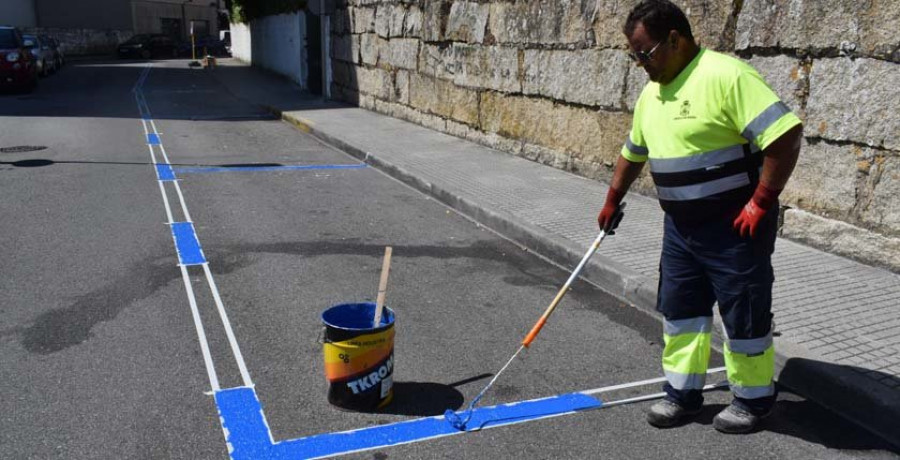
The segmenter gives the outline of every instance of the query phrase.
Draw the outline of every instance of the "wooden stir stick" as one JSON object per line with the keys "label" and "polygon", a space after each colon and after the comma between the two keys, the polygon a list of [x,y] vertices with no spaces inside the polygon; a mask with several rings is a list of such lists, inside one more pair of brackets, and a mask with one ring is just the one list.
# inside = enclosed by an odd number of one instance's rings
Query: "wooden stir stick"
{"label": "wooden stir stick", "polygon": [[381,320],[389,273],[392,251],[392,246],[386,246],[383,263],[376,301],[376,305],[374,317],[373,326],[375,328],[379,327]]}

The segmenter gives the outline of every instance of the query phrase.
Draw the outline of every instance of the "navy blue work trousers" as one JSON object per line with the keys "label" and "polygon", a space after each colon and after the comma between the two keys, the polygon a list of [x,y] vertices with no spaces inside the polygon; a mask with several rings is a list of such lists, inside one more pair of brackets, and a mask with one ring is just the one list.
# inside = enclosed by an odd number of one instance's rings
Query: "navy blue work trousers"
{"label": "navy blue work trousers", "polygon": [[[753,339],[769,335],[772,326],[771,299],[774,276],[771,261],[777,233],[777,205],[764,218],[759,227],[755,238],[741,237],[733,227],[733,219],[720,219],[698,223],[680,223],[667,214],[665,218],[657,308],[668,321],[712,316],[714,305],[717,301],[728,339]],[[687,408],[697,408],[704,402],[701,390],[677,390],[667,383],[664,388],[669,398]],[[769,411],[775,400],[774,396],[747,400],[735,397],[735,404],[755,414]]]}

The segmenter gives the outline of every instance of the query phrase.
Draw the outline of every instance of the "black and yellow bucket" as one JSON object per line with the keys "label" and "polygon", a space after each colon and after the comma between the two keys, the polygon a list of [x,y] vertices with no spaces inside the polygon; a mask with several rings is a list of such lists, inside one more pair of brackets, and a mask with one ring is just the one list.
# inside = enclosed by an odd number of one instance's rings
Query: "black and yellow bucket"
{"label": "black and yellow bucket", "polygon": [[393,396],[393,371],[394,313],[390,308],[384,307],[381,320],[377,327],[373,327],[375,303],[371,302],[347,303],[333,306],[322,313],[322,320],[324,324],[324,350],[325,373],[328,383],[328,401],[338,407],[351,410],[366,411],[381,408],[389,404]]}

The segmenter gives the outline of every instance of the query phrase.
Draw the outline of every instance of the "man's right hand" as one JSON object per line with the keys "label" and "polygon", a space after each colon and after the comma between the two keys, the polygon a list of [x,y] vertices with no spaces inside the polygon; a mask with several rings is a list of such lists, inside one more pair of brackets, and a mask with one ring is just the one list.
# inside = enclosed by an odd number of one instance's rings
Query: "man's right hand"
{"label": "man's right hand", "polygon": [[621,207],[620,203],[625,193],[614,188],[610,187],[606,199],[605,203],[598,216],[598,224],[600,228],[608,234],[612,235],[620,222],[622,217]]}

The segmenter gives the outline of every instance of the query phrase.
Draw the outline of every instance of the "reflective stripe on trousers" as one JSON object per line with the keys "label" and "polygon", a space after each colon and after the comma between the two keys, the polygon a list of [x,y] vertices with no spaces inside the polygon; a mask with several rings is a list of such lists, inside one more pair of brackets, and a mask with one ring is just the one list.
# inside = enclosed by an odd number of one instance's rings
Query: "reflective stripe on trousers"
{"label": "reflective stripe on trousers", "polygon": [[724,355],[729,383],[735,396],[746,399],[756,399],[774,395],[774,348],[771,331],[767,336],[755,339],[735,340],[726,340],[724,347]]}
{"label": "reflective stripe on trousers", "polygon": [[702,389],[704,385],[710,352],[712,317],[697,317],[693,318],[674,320],[664,320],[664,334],[665,348],[663,352],[662,362],[664,371],[669,384],[675,389],[682,390]]}

